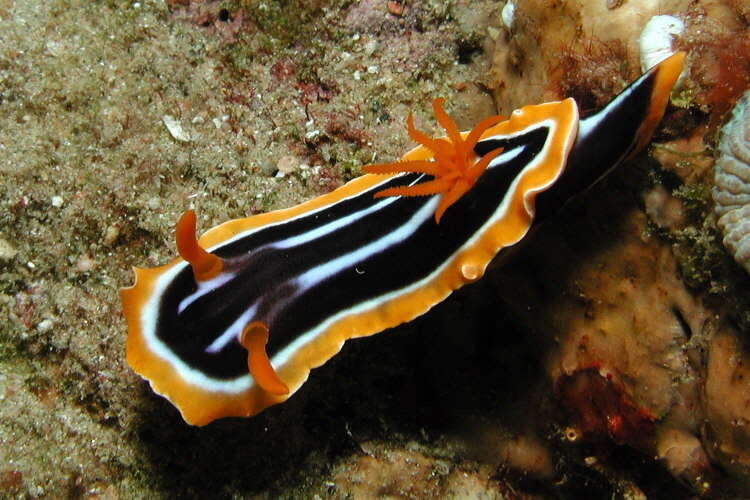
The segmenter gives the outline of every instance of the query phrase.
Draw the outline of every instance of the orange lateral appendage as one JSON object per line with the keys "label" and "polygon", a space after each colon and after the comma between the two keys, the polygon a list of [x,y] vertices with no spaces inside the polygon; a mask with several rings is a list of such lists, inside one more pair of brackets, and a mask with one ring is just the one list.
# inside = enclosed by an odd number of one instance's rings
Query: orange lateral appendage
{"label": "orange lateral appendage", "polygon": [[177,250],[181,257],[191,265],[195,280],[199,282],[208,280],[218,275],[223,270],[223,262],[221,258],[207,252],[199,245],[195,235],[196,231],[196,213],[192,210],[186,210],[180,218],[176,226],[176,238]]}
{"label": "orange lateral appendage", "polygon": [[254,321],[245,326],[240,337],[240,342],[248,351],[248,368],[250,373],[261,388],[268,393],[277,396],[282,396],[289,393],[288,387],[278,376],[271,364],[265,349],[269,336],[268,327],[263,323],[258,321]]}
{"label": "orange lateral appendage", "polygon": [[446,209],[462,197],[474,184],[486,168],[490,161],[502,152],[502,148],[495,149],[483,156],[479,163],[472,163],[476,156],[473,149],[483,133],[492,126],[502,121],[503,117],[495,116],[484,119],[469,132],[464,140],[455,123],[445,112],[442,107],[444,99],[436,98],[432,104],[436,119],[446,131],[448,139],[431,139],[414,127],[412,114],[407,117],[407,129],[410,137],[433,153],[434,161],[406,161],[366,166],[362,170],[367,173],[378,174],[386,174],[408,172],[429,174],[435,179],[410,186],[404,186],[385,189],[377,192],[374,197],[401,196],[423,196],[443,193],[435,213],[435,219],[438,224]]}

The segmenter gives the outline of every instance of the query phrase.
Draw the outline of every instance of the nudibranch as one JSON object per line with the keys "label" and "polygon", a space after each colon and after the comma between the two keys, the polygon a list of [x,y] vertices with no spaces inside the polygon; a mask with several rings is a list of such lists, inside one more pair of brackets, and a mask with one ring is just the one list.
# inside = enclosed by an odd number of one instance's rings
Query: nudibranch
{"label": "nudibranch", "polygon": [[195,213],[187,211],[177,224],[177,248],[181,257],[162,267],[135,270],[135,284],[121,292],[128,328],[127,361],[136,372],[148,379],[154,391],[172,401],[189,424],[202,425],[226,416],[250,416],[291,396],[307,379],[311,370],[334,356],[348,339],[375,334],[420,316],[461,286],[481,278],[490,262],[501,250],[520,242],[533,226],[647,144],[666,107],[671,89],[681,72],[684,54],[676,54],[649,70],[600,111],[581,120],[574,99],[527,106],[513,112],[507,120],[491,117],[469,133],[459,133],[437,99],[433,106],[447,137],[432,139],[416,130],[410,117],[408,124],[409,135],[421,145],[405,154],[399,163],[366,167],[369,173],[331,192],[291,208],[222,223],[195,240]]}

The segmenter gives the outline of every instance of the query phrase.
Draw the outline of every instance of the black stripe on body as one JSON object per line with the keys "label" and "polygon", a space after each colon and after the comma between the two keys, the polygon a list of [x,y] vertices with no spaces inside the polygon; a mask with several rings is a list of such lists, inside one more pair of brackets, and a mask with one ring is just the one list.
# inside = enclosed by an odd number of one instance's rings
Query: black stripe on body
{"label": "black stripe on body", "polygon": [[[646,119],[652,102],[656,72],[650,72],[643,75],[627,87],[602,109],[580,120],[575,142],[561,176],[550,188],[537,194],[535,205],[536,211],[533,222],[534,229],[553,216],[573,197],[584,192],[625,160],[633,151],[639,139],[639,130]],[[478,142],[474,149],[476,154],[485,154],[498,146],[492,139]],[[511,258],[514,253],[522,250],[522,245],[517,245],[510,251],[504,253],[503,258]]]}
{"label": "black stripe on body", "polygon": [[[263,228],[216,248],[213,252],[226,260],[226,270],[236,273],[231,280],[197,299],[178,314],[179,303],[197,289],[190,268],[186,266],[166,288],[159,302],[155,335],[188,365],[215,379],[230,380],[247,374],[247,352],[234,338],[217,352],[207,352],[207,348],[255,303],[258,309],[250,320],[261,320],[269,326],[270,338],[267,350],[271,357],[302,335],[314,329],[336,314],[383,295],[401,290],[426,278],[443,265],[476,234],[497,211],[513,182],[528,164],[539,155],[550,135],[548,127],[539,127],[510,138],[492,139],[493,147],[502,146],[506,153],[517,149],[517,154],[504,163],[494,161],[468,192],[445,213],[439,225],[435,223],[431,209],[428,217],[410,229],[408,238],[387,247],[363,260],[350,263],[324,279],[314,280],[305,290],[299,287],[299,277],[306,272],[364,247],[385,236],[393,234],[429,204],[434,197],[374,199],[372,193],[387,187],[404,185],[430,176],[403,175],[315,212]],[[379,203],[385,203],[382,207],[322,237],[298,246],[280,249],[273,247],[288,239]]]}
{"label": "black stripe on body", "polygon": [[639,134],[652,104],[654,89],[657,72],[653,71],[645,74],[631,84],[601,110],[594,114],[580,120],[578,133],[564,173],[557,183],[537,196],[535,224],[543,221],[553,215],[572,197],[585,191],[626,159],[633,153],[640,138]]}

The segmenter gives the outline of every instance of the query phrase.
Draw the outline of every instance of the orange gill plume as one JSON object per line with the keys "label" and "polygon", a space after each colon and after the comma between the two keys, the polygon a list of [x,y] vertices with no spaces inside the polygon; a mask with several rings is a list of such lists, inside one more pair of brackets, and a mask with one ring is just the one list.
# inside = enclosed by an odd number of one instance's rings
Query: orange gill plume
{"label": "orange gill plume", "polygon": [[504,119],[499,116],[492,116],[481,121],[468,133],[460,133],[454,121],[443,111],[444,98],[436,98],[432,104],[437,121],[446,130],[447,138],[434,139],[417,130],[414,126],[412,113],[407,117],[407,132],[412,139],[432,152],[433,160],[405,161],[365,166],[363,172],[374,174],[419,173],[430,175],[433,179],[411,186],[400,186],[378,191],[374,197],[403,196],[423,196],[441,194],[440,202],[435,212],[435,220],[438,224],[444,212],[470,189],[486,168],[492,159],[502,152],[502,148],[494,149],[476,162],[477,156],[474,152],[474,147],[485,131]]}

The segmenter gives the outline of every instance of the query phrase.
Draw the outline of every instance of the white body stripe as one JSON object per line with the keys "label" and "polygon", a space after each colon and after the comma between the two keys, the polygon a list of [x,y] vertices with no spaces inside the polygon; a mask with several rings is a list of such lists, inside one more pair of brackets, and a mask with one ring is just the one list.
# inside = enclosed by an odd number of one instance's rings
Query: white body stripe
{"label": "white body stripe", "polygon": [[409,220],[394,231],[354,251],[344,255],[304,272],[295,280],[302,290],[306,290],[345,269],[353,269],[358,263],[363,261],[394,244],[405,240],[411,236],[424,222],[432,217],[438,204],[438,196],[432,196],[430,200],[421,207]]}
{"label": "white body stripe", "polygon": [[257,309],[257,302],[243,312],[222,335],[215,339],[213,343],[208,346],[205,351],[211,353],[219,352],[221,350],[234,338],[239,338],[244,327],[251,322]]}

